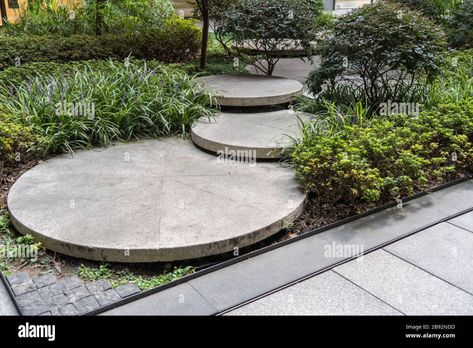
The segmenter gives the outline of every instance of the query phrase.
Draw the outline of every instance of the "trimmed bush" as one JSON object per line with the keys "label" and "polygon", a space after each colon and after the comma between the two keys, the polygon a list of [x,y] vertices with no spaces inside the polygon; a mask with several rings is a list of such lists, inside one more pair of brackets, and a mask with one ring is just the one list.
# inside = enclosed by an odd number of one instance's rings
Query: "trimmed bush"
{"label": "trimmed bush", "polygon": [[163,30],[151,30],[140,33],[118,34],[108,34],[100,36],[74,35],[66,37],[58,36],[0,36],[0,70],[14,66],[19,58],[22,64],[30,62],[64,62],[84,60],[111,58],[123,59],[131,55],[137,58],[146,59],[154,59],[169,63],[174,62],[186,62],[196,57],[199,51],[200,39],[200,30],[194,26],[192,21],[173,17],[165,22]]}
{"label": "trimmed bush", "polygon": [[399,197],[404,197],[444,182],[473,173],[473,98],[454,103],[442,105],[433,110],[423,112],[417,117],[402,115],[396,115],[384,118],[375,118],[366,126],[347,123],[332,130],[320,129],[316,124],[307,124],[302,127],[302,138],[296,145],[292,156],[295,166],[295,172],[305,190],[313,193],[316,200],[328,206],[333,206],[337,204],[370,205],[384,203]]}
{"label": "trimmed bush", "polygon": [[34,133],[44,140],[42,144],[46,153],[66,152],[94,146],[103,146],[117,140],[128,140],[146,137],[155,137],[185,133],[198,118],[213,115],[213,111],[207,107],[215,104],[215,99],[195,85],[193,78],[178,69],[163,65],[151,69],[146,63],[109,61],[107,66],[82,64],[82,69],[74,69],[73,74],[36,76],[13,86],[9,83],[0,85],[0,103],[16,123],[31,127]]}
{"label": "trimmed bush", "polygon": [[413,100],[417,77],[432,76],[438,72],[440,56],[445,43],[441,29],[431,21],[414,12],[402,12],[398,5],[382,1],[371,5],[362,7],[339,19],[331,33],[318,47],[318,52],[321,56],[321,66],[309,76],[308,82],[311,91],[320,98],[325,98],[340,104],[361,101],[374,111],[378,109],[379,105],[388,101],[409,102]]}

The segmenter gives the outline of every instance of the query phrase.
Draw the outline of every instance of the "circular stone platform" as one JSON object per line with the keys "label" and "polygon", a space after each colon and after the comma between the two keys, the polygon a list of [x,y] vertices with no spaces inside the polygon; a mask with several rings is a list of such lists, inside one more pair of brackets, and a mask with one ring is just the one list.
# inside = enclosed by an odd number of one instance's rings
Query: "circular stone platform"
{"label": "circular stone platform", "polygon": [[281,110],[277,111],[252,113],[239,113],[221,112],[213,120],[201,119],[195,124],[191,131],[192,139],[196,145],[213,153],[224,155],[232,152],[243,153],[247,150],[249,155],[258,159],[274,159],[281,158],[291,145],[291,137],[297,137],[299,133],[299,120],[306,121],[311,120],[308,114],[292,112],[289,110]]}
{"label": "circular stone platform", "polygon": [[288,103],[292,101],[294,97],[302,94],[303,86],[300,82],[280,77],[275,77],[251,75],[229,75],[215,75],[198,78],[197,81],[202,87],[214,93],[222,106],[245,107],[269,106]]}
{"label": "circular stone platform", "polygon": [[272,163],[241,163],[227,162],[199,150],[189,141],[173,138],[162,140],[151,140],[127,144],[121,144],[104,149],[76,152],[74,156],[66,155],[56,157],[40,164],[22,175],[10,190],[8,204],[14,226],[23,234],[30,233],[48,248],[71,256],[102,261],[141,262],[184,260],[222,253],[253,244],[281,230],[285,223],[292,221],[302,210],[305,199],[291,170]]}

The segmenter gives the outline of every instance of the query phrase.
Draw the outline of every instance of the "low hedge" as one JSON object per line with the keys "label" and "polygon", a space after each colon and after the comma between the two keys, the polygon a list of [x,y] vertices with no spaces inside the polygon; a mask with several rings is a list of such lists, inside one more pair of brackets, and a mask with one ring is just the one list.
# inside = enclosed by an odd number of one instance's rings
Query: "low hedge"
{"label": "low hedge", "polygon": [[163,30],[151,30],[139,33],[119,34],[107,34],[99,36],[81,35],[73,35],[68,37],[56,36],[34,36],[30,35],[16,36],[1,35],[0,40],[0,70],[14,66],[19,57],[22,64],[30,62],[68,62],[73,61],[112,58],[123,59],[130,56],[142,59],[154,59],[168,63],[186,62],[196,57],[199,51],[200,43],[200,30],[189,20],[185,20],[175,17],[166,20]]}
{"label": "low hedge", "polygon": [[306,191],[313,193],[316,200],[321,203],[333,206],[337,204],[380,204],[421,191],[438,184],[473,173],[473,98],[454,103],[442,105],[433,110],[422,112],[417,117],[402,115],[375,118],[366,126],[347,124],[333,131],[317,131],[317,127],[307,125],[303,126],[302,140],[296,144],[292,157],[296,174]]}

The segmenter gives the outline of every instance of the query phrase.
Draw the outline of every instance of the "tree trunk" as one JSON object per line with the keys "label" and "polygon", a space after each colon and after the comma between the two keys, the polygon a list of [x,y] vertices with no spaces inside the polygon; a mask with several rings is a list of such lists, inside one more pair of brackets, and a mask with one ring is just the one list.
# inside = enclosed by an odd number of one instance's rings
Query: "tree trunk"
{"label": "tree trunk", "polygon": [[200,2],[199,6],[201,11],[203,21],[202,42],[200,62],[200,69],[205,71],[206,67],[207,53],[209,34],[209,11],[208,0],[201,0],[198,2]]}
{"label": "tree trunk", "polygon": [[95,11],[96,9],[95,18],[95,31],[96,35],[102,35],[103,18],[102,16],[103,6],[106,0],[96,0],[95,7],[96,5]]}

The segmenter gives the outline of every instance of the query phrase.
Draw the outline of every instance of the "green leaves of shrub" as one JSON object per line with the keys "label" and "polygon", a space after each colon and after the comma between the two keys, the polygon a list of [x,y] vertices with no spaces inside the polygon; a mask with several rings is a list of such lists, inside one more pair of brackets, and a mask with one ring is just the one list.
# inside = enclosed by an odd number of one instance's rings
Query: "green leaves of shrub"
{"label": "green leaves of shrub", "polygon": [[403,12],[401,7],[390,2],[379,1],[373,5],[364,6],[339,19],[330,34],[318,47],[318,51],[321,56],[321,66],[309,76],[308,82],[311,91],[320,98],[325,98],[338,103],[344,103],[348,100],[361,101],[373,111],[377,110],[380,104],[388,101],[407,102],[413,100],[413,93],[418,76],[432,76],[438,71],[439,55],[444,45],[443,33],[439,27],[416,12]]}
{"label": "green leaves of shrub", "polygon": [[450,43],[454,46],[459,47],[463,46],[466,47],[473,48],[473,0],[464,0],[453,13],[452,18],[450,23],[451,29],[449,36]]}
{"label": "green leaves of shrub", "polygon": [[315,128],[308,125],[303,125],[302,138],[296,145],[292,155],[296,174],[306,191],[312,192],[318,201],[332,206],[338,203],[353,204],[377,204],[387,202],[397,197],[404,197],[437,184],[469,174],[473,173],[473,97],[455,103],[443,105],[431,111],[422,112],[419,117],[400,115],[373,119],[366,125],[341,124],[335,129],[323,131],[318,130],[314,136]]}

